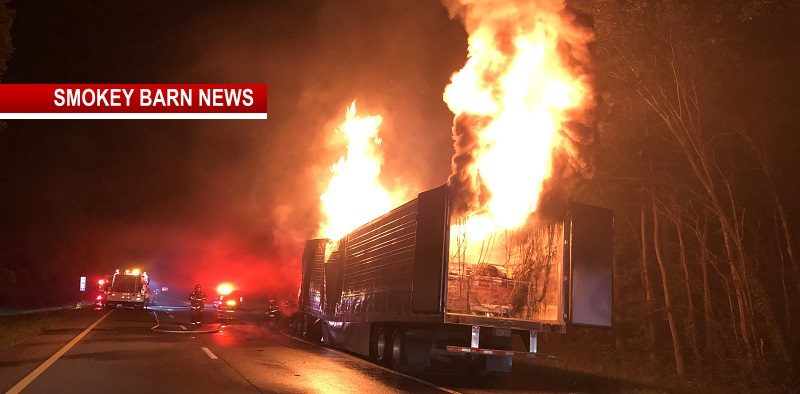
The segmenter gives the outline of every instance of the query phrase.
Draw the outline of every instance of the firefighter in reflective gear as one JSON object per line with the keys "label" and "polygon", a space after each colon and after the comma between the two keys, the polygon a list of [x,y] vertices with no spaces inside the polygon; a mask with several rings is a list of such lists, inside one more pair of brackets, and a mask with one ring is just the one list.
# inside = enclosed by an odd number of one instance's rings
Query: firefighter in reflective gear
{"label": "firefighter in reflective gear", "polygon": [[202,313],[204,308],[205,302],[205,295],[200,284],[196,284],[196,285],[190,296],[190,324],[200,324],[202,320]]}

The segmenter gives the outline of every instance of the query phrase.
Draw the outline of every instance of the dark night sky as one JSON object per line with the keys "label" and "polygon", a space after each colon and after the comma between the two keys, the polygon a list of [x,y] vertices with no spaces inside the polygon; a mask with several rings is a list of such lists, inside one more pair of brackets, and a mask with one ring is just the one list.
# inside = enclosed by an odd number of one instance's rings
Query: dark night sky
{"label": "dark night sky", "polygon": [[245,2],[175,1],[171,2],[13,1],[10,6],[17,11],[11,34],[15,48],[3,83],[91,83],[248,82],[269,84],[269,121],[11,121],[0,134],[0,177],[4,191],[0,196],[2,239],[0,257],[15,274],[16,285],[24,289],[46,278],[64,278],[57,286],[70,287],[81,274],[100,274],[130,263],[142,264],[155,278],[176,286],[227,279],[267,288],[293,289],[303,239],[313,236],[317,225],[317,201],[327,168],[339,153],[325,142],[349,101],[357,97],[360,110],[384,115],[385,181],[391,185],[404,184],[419,192],[444,182],[449,172],[451,115],[440,97],[451,73],[464,63],[466,36],[459,22],[451,21],[438,0],[376,2],[363,0],[346,2],[299,1]]}

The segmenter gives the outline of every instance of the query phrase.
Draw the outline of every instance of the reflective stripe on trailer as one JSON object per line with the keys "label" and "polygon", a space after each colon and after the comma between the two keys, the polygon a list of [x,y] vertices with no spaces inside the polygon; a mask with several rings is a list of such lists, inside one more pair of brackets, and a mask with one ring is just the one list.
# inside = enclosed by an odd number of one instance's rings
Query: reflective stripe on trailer
{"label": "reflective stripe on trailer", "polygon": [[[493,355],[512,356],[518,353],[518,352],[505,350],[486,349],[478,348],[467,347],[453,346],[447,346],[447,352],[453,352],[476,353],[480,354]],[[519,352],[519,353],[527,354],[527,352]]]}
{"label": "reflective stripe on trailer", "polygon": [[531,357],[544,357],[550,359],[555,359],[559,357],[551,355],[546,355],[530,352],[522,352],[505,350],[487,349],[467,347],[453,346],[447,346],[445,351],[450,352],[473,353],[488,355],[495,355],[506,356],[523,355]]}

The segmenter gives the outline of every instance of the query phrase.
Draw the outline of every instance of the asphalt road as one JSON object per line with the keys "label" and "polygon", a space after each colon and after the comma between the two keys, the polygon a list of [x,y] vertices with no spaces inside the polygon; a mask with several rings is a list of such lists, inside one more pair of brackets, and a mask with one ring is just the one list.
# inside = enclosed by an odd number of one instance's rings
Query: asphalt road
{"label": "asphalt road", "polygon": [[413,377],[397,373],[351,354],[309,343],[255,324],[257,314],[242,312],[219,312],[207,309],[202,326],[189,326],[188,306],[155,306],[147,310],[117,309],[110,312],[100,308],[79,310],[45,332],[14,347],[0,351],[0,390],[5,391],[26,383],[22,392],[39,393],[69,392],[82,393],[169,393],[344,392],[391,393],[396,392],[432,393],[451,392],[534,392],[538,391],[589,392],[626,390],[630,388],[592,379],[572,376],[549,379],[547,371],[521,370],[504,379],[487,381],[453,371],[430,373]]}

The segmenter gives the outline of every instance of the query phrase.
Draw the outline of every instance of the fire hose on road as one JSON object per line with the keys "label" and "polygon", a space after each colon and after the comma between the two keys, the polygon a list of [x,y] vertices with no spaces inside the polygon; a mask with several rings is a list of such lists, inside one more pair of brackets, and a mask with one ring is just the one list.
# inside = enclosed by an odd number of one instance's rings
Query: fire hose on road
{"label": "fire hose on road", "polygon": [[161,323],[159,319],[155,310],[152,310],[156,324],[152,327],[150,329],[155,332],[167,333],[180,334],[201,334],[216,333],[222,331],[218,326],[216,329],[198,330],[190,330],[186,329],[184,325],[177,325],[183,329],[181,330],[173,330],[159,329]]}

